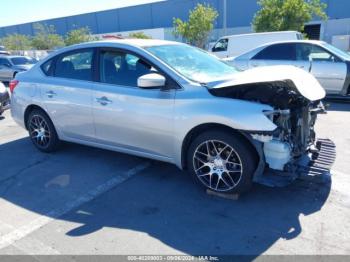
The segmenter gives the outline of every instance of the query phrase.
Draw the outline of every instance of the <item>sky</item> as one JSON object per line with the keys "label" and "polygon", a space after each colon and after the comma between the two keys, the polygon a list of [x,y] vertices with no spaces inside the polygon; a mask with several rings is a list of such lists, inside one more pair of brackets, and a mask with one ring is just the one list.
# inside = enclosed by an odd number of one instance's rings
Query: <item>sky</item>
{"label": "sky", "polygon": [[161,1],[163,0],[0,0],[0,27],[48,19],[79,14],[111,9],[115,8],[128,6],[148,3]]}

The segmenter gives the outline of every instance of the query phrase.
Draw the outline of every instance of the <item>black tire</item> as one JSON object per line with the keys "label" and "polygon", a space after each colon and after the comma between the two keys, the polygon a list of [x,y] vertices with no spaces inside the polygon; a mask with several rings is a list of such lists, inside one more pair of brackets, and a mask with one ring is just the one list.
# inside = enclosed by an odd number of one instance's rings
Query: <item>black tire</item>
{"label": "black tire", "polygon": [[[47,153],[56,151],[60,145],[60,141],[57,134],[56,130],[51,120],[48,116],[44,111],[38,109],[34,109],[29,115],[27,119],[27,124],[29,135],[35,147],[41,151]],[[40,130],[41,128],[45,129],[41,132],[46,138],[41,139],[41,135],[39,138],[39,132],[36,130]]]}
{"label": "black tire", "polygon": [[[217,192],[230,194],[235,193],[239,194],[249,191],[252,185],[252,178],[257,166],[258,160],[253,148],[244,138],[238,135],[223,131],[208,131],[200,135],[193,140],[190,145],[187,154],[187,164],[188,170],[196,181],[201,185],[210,190]],[[239,163],[240,161],[240,165],[235,165],[227,163],[222,164],[222,161],[219,159],[221,175],[214,174],[213,176],[206,174],[206,172],[212,173],[217,166],[214,161],[207,162],[215,167],[207,167],[203,162],[198,160],[198,156],[202,155],[204,159],[208,157],[198,153],[197,149],[201,149],[207,145],[206,141],[214,141],[214,148],[216,143],[217,147],[222,150],[227,144],[228,146],[226,150],[231,150],[226,153],[224,151],[220,154],[227,154],[221,159]],[[221,188],[218,189],[208,186],[208,182],[211,186],[212,181],[210,179],[217,181],[220,180],[219,184]],[[195,163],[203,163],[203,167],[198,168]],[[212,151],[210,147],[209,152],[210,157]],[[227,168],[229,164],[234,167]],[[233,173],[223,171],[223,170],[230,171]],[[197,172],[194,170],[197,167]],[[240,170],[240,171],[233,170],[235,169]],[[196,158],[194,158],[196,152]],[[202,174],[196,174],[201,172]]]}

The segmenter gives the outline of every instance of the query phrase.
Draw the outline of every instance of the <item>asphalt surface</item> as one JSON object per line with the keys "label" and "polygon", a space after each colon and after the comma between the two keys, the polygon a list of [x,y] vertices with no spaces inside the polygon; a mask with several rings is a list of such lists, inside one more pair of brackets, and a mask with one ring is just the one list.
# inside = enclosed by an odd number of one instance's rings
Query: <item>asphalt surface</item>
{"label": "asphalt surface", "polygon": [[248,254],[256,256],[263,254],[350,254],[350,104],[332,103],[328,115],[321,115],[317,124],[318,137],[331,138],[337,146],[337,157],[332,173],[332,183],[320,184],[300,180],[285,188],[271,188],[255,185],[250,193],[243,195],[236,201],[223,199],[207,195],[204,190],[194,184],[187,174],[180,171],[172,165],[117,153],[68,143],[55,154],[41,154],[31,145],[26,132],[15,124],[7,111],[0,121],[0,254],[141,254],[188,254],[192,255],[209,254]]}

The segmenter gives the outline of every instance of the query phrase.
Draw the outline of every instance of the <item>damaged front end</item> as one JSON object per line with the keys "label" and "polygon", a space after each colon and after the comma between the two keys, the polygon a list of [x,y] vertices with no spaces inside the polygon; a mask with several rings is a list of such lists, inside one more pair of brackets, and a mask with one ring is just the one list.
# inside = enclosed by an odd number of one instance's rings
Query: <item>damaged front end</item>
{"label": "damaged front end", "polygon": [[258,150],[263,167],[259,167],[261,171],[256,174],[254,178],[255,181],[270,186],[283,186],[300,177],[304,178],[309,177],[324,179],[328,176],[330,167],[334,160],[335,156],[334,144],[329,140],[317,140],[314,128],[318,113],[319,115],[326,112],[321,100],[324,96],[322,92],[312,94],[312,97],[306,97],[302,90],[299,89],[292,80],[282,80],[252,83],[246,83],[220,88],[215,88],[209,89],[210,93],[215,96],[250,101],[269,105],[274,109],[262,112],[278,127],[273,131],[269,132],[250,131],[244,133],[250,136]]}

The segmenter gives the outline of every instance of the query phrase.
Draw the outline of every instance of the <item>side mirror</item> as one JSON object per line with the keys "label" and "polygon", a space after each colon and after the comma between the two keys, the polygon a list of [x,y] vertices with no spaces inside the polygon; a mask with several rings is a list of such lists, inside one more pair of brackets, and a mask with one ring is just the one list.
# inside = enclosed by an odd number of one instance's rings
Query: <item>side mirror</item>
{"label": "side mirror", "polygon": [[142,76],[137,79],[137,83],[138,87],[143,88],[150,88],[148,89],[156,88],[160,88],[165,86],[166,81],[165,77],[159,74],[155,73],[151,73]]}

